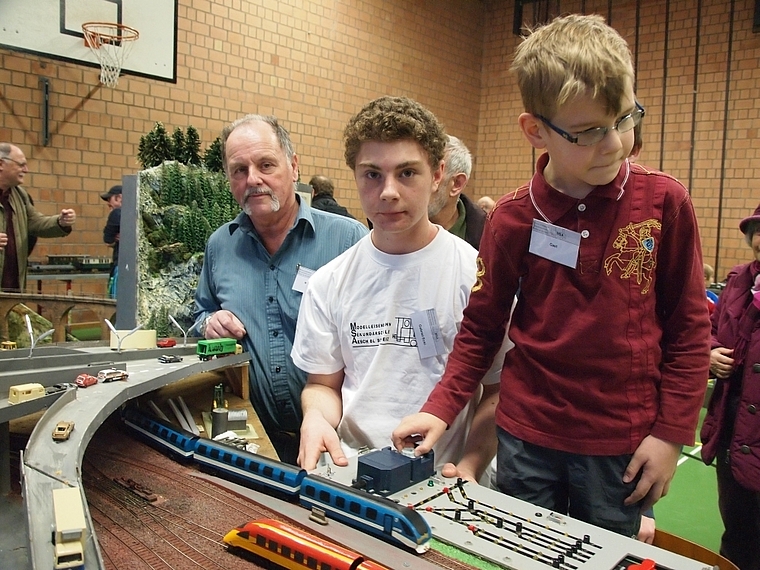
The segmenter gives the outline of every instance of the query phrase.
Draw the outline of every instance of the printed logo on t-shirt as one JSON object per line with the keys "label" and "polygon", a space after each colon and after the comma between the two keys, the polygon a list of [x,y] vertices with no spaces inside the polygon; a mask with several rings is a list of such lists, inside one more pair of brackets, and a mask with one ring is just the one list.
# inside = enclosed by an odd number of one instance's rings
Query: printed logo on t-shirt
{"label": "printed logo on t-shirt", "polygon": [[619,251],[611,255],[605,260],[604,265],[607,275],[611,274],[615,267],[620,273],[620,279],[626,279],[635,278],[637,284],[645,283],[641,290],[642,295],[648,293],[651,285],[653,272],[656,266],[655,250],[656,246],[655,238],[652,234],[652,230],[661,230],[661,223],[655,219],[651,219],[637,223],[632,222],[618,230],[618,236],[613,243],[613,248]]}
{"label": "printed logo on t-shirt", "polygon": [[389,344],[413,347],[417,346],[413,325],[410,317],[395,317],[395,322],[369,323],[364,323],[350,322],[351,344],[355,346],[377,346],[385,344]]}

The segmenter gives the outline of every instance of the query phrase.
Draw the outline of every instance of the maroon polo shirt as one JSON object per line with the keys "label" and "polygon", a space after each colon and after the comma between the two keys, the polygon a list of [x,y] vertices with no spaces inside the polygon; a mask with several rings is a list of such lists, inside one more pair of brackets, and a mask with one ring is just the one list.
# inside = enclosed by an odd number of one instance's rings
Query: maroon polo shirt
{"label": "maroon polo shirt", "polygon": [[[451,423],[477,386],[501,344],[514,294],[519,295],[508,333],[516,347],[507,354],[501,376],[500,398],[495,422],[512,435],[536,445],[586,455],[615,455],[632,453],[648,434],[674,443],[693,444],[697,420],[709,371],[709,322],[704,296],[702,256],[696,218],[687,190],[673,177],[625,162],[616,178],[608,185],[597,187],[583,199],[574,199],[550,187],[542,175],[548,160],[546,153],[538,159],[537,172],[529,184],[503,197],[487,220],[479,251],[479,280],[473,290],[444,375],[422,410]],[[581,233],[577,267],[571,268],[528,252],[533,218]]]}

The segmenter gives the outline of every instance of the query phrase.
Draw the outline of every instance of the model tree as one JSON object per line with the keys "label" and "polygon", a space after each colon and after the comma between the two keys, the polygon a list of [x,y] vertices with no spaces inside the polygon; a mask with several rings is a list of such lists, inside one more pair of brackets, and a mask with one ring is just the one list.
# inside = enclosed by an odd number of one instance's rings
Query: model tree
{"label": "model tree", "polygon": [[153,129],[148,133],[141,137],[138,147],[138,153],[137,157],[143,168],[145,169],[160,165],[166,160],[170,160],[174,158],[172,142],[164,126],[161,122],[156,122]]}

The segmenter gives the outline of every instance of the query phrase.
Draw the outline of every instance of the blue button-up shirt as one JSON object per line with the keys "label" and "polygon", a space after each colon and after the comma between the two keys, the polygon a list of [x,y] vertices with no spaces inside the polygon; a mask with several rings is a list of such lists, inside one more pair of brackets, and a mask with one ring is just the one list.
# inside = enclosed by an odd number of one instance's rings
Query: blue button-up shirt
{"label": "blue button-up shirt", "polygon": [[307,375],[294,365],[290,357],[302,293],[292,289],[299,267],[316,270],[349,248],[369,231],[358,221],[314,209],[300,201],[297,219],[279,250],[272,255],[268,253],[248,216],[244,212],[214,232],[207,243],[203,265],[195,297],[196,329],[209,314],[222,309],[229,310],[241,320],[247,332],[240,343],[252,357],[250,368],[251,401],[266,430],[298,431],[302,419],[300,397]]}

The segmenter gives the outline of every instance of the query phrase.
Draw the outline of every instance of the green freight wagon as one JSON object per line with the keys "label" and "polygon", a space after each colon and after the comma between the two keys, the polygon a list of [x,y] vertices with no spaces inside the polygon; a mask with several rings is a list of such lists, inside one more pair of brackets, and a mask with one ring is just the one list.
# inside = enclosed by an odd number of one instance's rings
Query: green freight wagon
{"label": "green freight wagon", "polygon": [[196,352],[200,360],[205,361],[210,359],[215,356],[223,356],[238,353],[236,339],[224,338],[218,339],[198,340]]}

